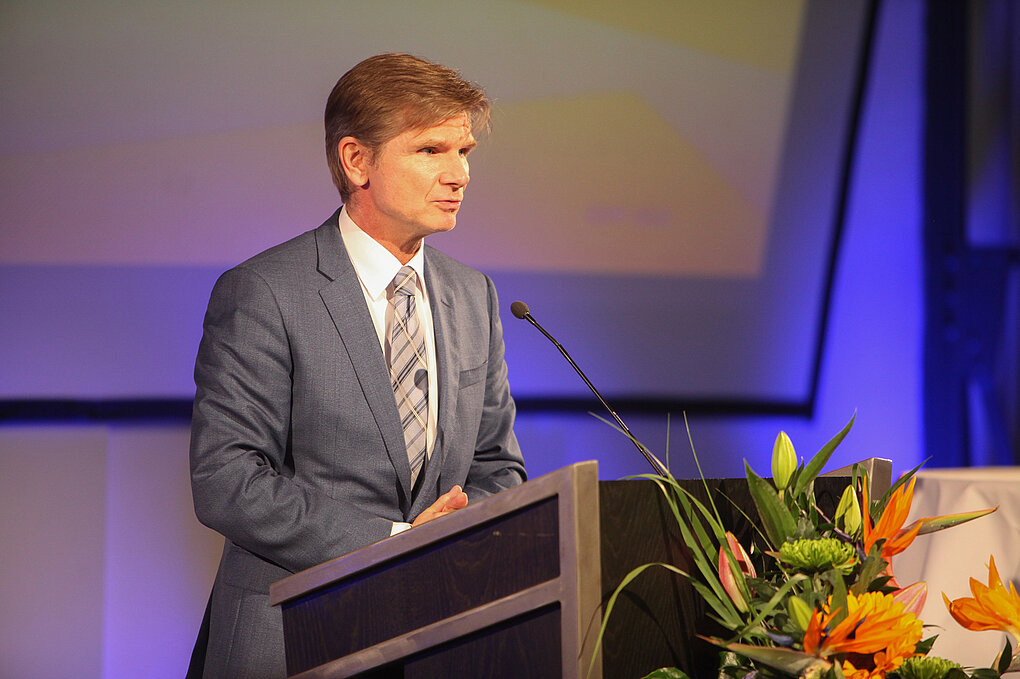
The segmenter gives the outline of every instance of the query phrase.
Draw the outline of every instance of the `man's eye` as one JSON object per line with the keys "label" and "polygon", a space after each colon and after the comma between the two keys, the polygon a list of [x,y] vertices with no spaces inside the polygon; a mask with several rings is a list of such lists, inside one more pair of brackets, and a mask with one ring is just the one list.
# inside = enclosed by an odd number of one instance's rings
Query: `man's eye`
{"label": "man's eye", "polygon": [[431,155],[436,153],[436,149],[433,147],[426,147],[421,149],[420,148],[419,152],[424,153],[428,155]]}
{"label": "man's eye", "polygon": [[472,149],[469,147],[464,148],[460,149],[460,155],[462,156],[466,156],[470,153]]}

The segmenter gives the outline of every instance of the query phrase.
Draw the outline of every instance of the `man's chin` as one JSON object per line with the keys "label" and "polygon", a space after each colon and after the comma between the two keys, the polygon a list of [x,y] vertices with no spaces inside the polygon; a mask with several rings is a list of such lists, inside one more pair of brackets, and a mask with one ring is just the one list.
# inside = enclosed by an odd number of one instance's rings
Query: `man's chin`
{"label": "man's chin", "polygon": [[450,231],[456,227],[456,218],[454,217],[432,225],[431,224],[430,233],[442,233]]}

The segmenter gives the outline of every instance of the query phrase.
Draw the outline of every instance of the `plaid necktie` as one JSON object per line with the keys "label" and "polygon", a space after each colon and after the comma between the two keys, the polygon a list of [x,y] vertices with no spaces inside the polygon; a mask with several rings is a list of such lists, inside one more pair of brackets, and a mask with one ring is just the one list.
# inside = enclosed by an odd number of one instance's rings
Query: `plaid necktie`
{"label": "plaid necktie", "polygon": [[389,367],[396,403],[400,414],[411,474],[412,488],[417,480],[426,456],[426,427],[428,408],[428,377],[425,351],[424,334],[416,315],[415,294],[417,287],[417,275],[410,266],[404,266],[399,271],[388,288],[388,298],[395,311],[390,337]]}

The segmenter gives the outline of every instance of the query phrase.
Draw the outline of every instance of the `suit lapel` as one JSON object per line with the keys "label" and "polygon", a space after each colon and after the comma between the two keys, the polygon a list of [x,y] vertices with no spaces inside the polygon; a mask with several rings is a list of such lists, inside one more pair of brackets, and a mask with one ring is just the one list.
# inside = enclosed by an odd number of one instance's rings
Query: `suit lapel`
{"label": "suit lapel", "polygon": [[315,234],[318,253],[318,270],[331,280],[319,293],[349,355],[356,375],[383,439],[386,449],[397,474],[405,498],[411,498],[410,471],[403,434],[387,367],[379,345],[378,337],[367,306],[359,279],[344,246],[337,224],[337,214],[317,229]]}
{"label": "suit lapel", "polygon": [[[446,457],[446,449],[444,443],[444,433],[449,427],[449,421],[456,411],[459,381],[459,370],[458,349],[454,340],[455,316],[452,293],[434,259],[429,256],[430,249],[425,250],[425,277],[433,320],[436,353],[437,385],[439,393],[436,440],[432,455],[426,467],[426,474],[421,488],[437,488],[440,493],[449,489],[438,488]],[[430,506],[437,496],[420,492],[411,513],[419,512]]]}

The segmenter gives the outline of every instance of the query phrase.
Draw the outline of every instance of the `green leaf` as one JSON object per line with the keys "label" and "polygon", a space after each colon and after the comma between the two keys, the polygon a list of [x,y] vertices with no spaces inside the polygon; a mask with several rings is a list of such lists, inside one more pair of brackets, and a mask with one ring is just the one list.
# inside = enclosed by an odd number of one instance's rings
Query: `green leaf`
{"label": "green leaf", "polygon": [[596,413],[588,411],[592,416],[611,427],[628,438],[648,460],[652,467],[664,478],[673,478],[668,468],[668,464],[664,464],[639,440],[630,432],[621,428],[614,422],[607,419]]}
{"label": "green leaf", "polygon": [[793,649],[757,646],[737,643],[724,643],[718,640],[698,635],[702,639],[748,658],[792,675],[797,676],[828,670],[833,664],[823,659]]}
{"label": "green leaf", "polygon": [[[690,521],[693,528],[697,534],[700,543],[703,547],[710,562],[715,562],[717,549],[725,540],[725,531],[714,505],[711,510],[690,492],[676,483],[674,487],[685,513]],[[702,523],[694,512],[692,507],[697,509],[701,516],[711,529],[714,536],[714,540],[709,536]],[[706,492],[711,497],[710,491],[706,486]]]}
{"label": "green leaf", "polygon": [[618,597],[628,584],[644,571],[653,566],[660,566],[691,579],[689,575],[674,566],[658,562],[653,562],[637,567],[629,572],[621,581],[608,600],[603,617],[602,624],[595,643],[595,652],[591,660],[586,676],[590,676],[594,666],[608,622],[610,616]]}
{"label": "green leaf", "polygon": [[1000,679],[1000,673],[991,668],[979,668],[972,671],[971,676],[972,679]]}
{"label": "green leaf", "polygon": [[721,598],[714,593],[710,588],[703,583],[694,579],[690,579],[691,585],[719,617],[720,622],[729,628],[737,628],[742,624],[740,616],[735,607],[730,600],[728,596]]}
{"label": "green leaf", "polygon": [[1020,672],[1020,650],[1013,655],[1011,662],[1007,668],[1007,672]]}
{"label": "green leaf", "polygon": [[906,526],[901,531],[908,532],[919,524],[921,526],[917,535],[924,535],[956,526],[992,513],[997,510],[998,506],[981,510],[946,515],[935,517],[927,517],[919,519]]}
{"label": "green leaf", "polygon": [[783,601],[795,587],[799,583],[809,578],[801,574],[795,574],[779,588],[766,604],[759,608],[757,615],[745,625],[744,629],[740,630],[739,635],[746,635],[753,629],[759,626],[765,618],[778,608],[783,605]]}
{"label": "green leaf", "polygon": [[[676,481],[659,477],[650,477],[659,485],[677,521],[682,537],[692,556],[698,571],[707,587],[703,592],[699,590],[705,600],[725,622],[725,626],[732,629],[740,628],[742,617],[722,585],[717,572],[717,555],[719,547],[725,540],[725,533],[714,507],[710,509]],[[714,541],[705,528],[705,522],[712,529]],[[701,584],[691,578],[696,590]]]}
{"label": "green leaf", "polygon": [[698,512],[712,525],[715,533],[725,539],[723,531],[706,507],[695,499],[674,480],[652,476],[652,480],[656,482],[662,492],[677,522],[683,541],[688,548],[699,573],[711,589],[712,597],[703,594],[708,604],[733,627],[739,626],[741,618],[735,606],[722,586],[716,571],[716,565],[718,542],[713,542],[702,525]]}
{"label": "green leaf", "polygon": [[[730,503],[730,509],[740,515],[753,530],[754,533],[761,538],[762,544],[767,543],[768,539],[757,521],[748,514],[741,505],[731,498],[724,495],[725,499]],[[752,538],[752,548],[754,545],[752,536]]]}
{"label": "green leaf", "polygon": [[757,475],[745,460],[746,474],[749,490],[757,508],[765,530],[773,547],[777,549],[796,529],[796,521],[794,517],[781,500],[772,485]]}
{"label": "green leaf", "polygon": [[997,669],[1000,674],[1003,674],[1007,672],[1013,658],[1013,653],[1010,641],[1007,639],[1004,647],[997,661]]}
{"label": "green leaf", "polygon": [[798,476],[794,491],[795,495],[800,495],[814,480],[822,470],[836,448],[842,441],[850,430],[854,422],[857,413],[855,413],[845,427],[824,446],[807,464],[803,473]]}
{"label": "green leaf", "polygon": [[709,503],[712,507],[714,514],[718,519],[719,515],[714,503],[714,499],[709,491],[705,475],[703,471],[694,445],[693,438],[687,417],[686,410],[683,414],[686,431],[692,455],[698,471],[698,475],[701,480],[707,494]]}
{"label": "green leaf", "polygon": [[834,627],[844,620],[847,616],[848,612],[847,597],[847,588],[843,576],[835,569],[826,572],[826,579],[832,584],[832,588],[831,600],[829,604],[829,610],[832,615],[830,624]]}
{"label": "green leaf", "polygon": [[915,653],[922,655],[927,655],[930,651],[938,637],[938,635],[934,635],[929,637],[918,642],[918,643],[915,647]]}
{"label": "green leaf", "polygon": [[642,678],[644,679],[689,679],[687,674],[675,667],[665,667],[656,670]]}
{"label": "green leaf", "polygon": [[872,584],[885,570],[888,564],[880,555],[881,547],[877,544],[872,547],[872,551],[866,558],[863,563],[860,574],[850,590],[857,596],[872,590]]}

